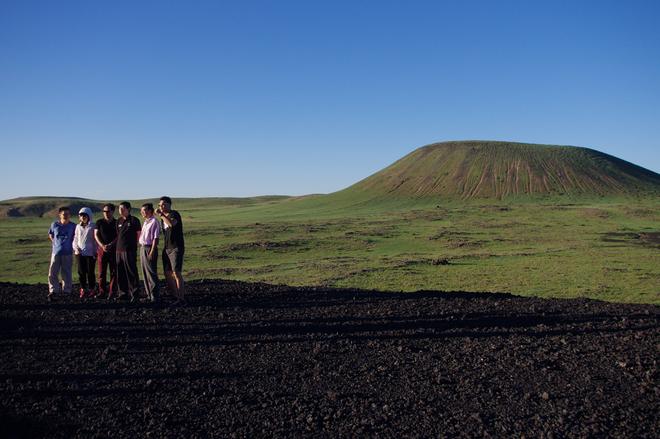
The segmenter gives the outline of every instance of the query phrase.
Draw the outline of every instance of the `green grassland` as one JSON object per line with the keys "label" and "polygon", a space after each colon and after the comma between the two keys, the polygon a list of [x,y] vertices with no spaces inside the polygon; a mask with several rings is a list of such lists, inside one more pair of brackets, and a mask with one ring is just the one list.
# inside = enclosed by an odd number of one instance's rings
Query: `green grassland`
{"label": "green grassland", "polygon": [[[657,197],[611,197],[573,198],[561,197],[522,201],[462,200],[441,201],[437,198],[403,198],[389,197],[362,199],[350,190],[332,194],[295,198],[265,197],[253,199],[193,199],[175,200],[175,208],[181,212],[185,224],[186,252],[184,272],[188,279],[220,278],[297,285],[316,285],[365,288],[392,291],[436,290],[453,291],[490,291],[549,297],[585,297],[622,302],[660,303],[660,202]],[[54,217],[0,218],[0,281],[45,283],[50,251],[47,230]]]}

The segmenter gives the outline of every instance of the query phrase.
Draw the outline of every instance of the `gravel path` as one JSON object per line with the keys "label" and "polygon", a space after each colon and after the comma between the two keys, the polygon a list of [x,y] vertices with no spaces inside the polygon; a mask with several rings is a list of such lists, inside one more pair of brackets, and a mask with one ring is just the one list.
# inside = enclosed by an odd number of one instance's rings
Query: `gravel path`
{"label": "gravel path", "polygon": [[479,436],[508,437],[660,437],[657,358],[660,344],[659,307],[651,305],[620,305],[588,300],[547,300],[499,294],[442,293],[401,294],[276,286],[219,281],[190,283],[189,305],[177,308],[61,298],[50,304],[45,301],[45,286],[0,284],[0,434],[4,437],[316,437],[432,437]]}

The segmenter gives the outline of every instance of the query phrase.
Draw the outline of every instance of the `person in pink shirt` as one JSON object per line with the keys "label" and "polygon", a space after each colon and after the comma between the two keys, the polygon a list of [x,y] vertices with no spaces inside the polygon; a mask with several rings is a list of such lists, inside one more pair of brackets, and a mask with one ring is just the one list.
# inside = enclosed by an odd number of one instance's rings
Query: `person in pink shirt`
{"label": "person in pink shirt", "polygon": [[154,208],[152,203],[145,203],[141,208],[141,214],[144,219],[139,239],[140,249],[140,257],[144,286],[148,300],[153,303],[159,302],[159,282],[157,272],[158,250],[157,248],[160,234],[160,225],[154,216]]}

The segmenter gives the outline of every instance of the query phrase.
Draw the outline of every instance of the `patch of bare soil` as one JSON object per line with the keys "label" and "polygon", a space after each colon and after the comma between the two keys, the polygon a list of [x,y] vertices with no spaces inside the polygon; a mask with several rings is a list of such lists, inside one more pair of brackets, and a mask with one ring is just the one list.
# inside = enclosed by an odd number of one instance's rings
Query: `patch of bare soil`
{"label": "patch of bare soil", "polygon": [[605,242],[641,245],[660,248],[660,232],[608,232],[601,235],[601,240]]}
{"label": "patch of bare soil", "polygon": [[588,300],[549,300],[497,294],[423,292],[406,294],[277,286],[219,281],[190,283],[189,304],[182,307],[135,305],[63,298],[47,304],[44,286],[0,284],[0,436],[5,437],[298,437],[307,436],[452,437],[456,436],[535,437],[656,437],[660,436],[658,372],[659,307],[651,305],[620,305]]}

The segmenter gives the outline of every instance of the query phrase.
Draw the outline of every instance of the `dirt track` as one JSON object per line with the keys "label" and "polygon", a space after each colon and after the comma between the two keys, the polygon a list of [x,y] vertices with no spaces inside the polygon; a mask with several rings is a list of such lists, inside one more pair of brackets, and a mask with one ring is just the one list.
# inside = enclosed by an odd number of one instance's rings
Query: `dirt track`
{"label": "dirt track", "polygon": [[542,300],[505,295],[420,293],[407,295],[340,290],[306,289],[217,281],[190,284],[190,304],[182,309],[61,299],[50,305],[45,301],[45,286],[0,285],[0,432],[2,436],[114,437],[317,436],[486,436],[579,437],[583,436],[660,437],[660,397],[656,359],[660,343],[659,307],[647,305],[618,305],[585,300]]}

